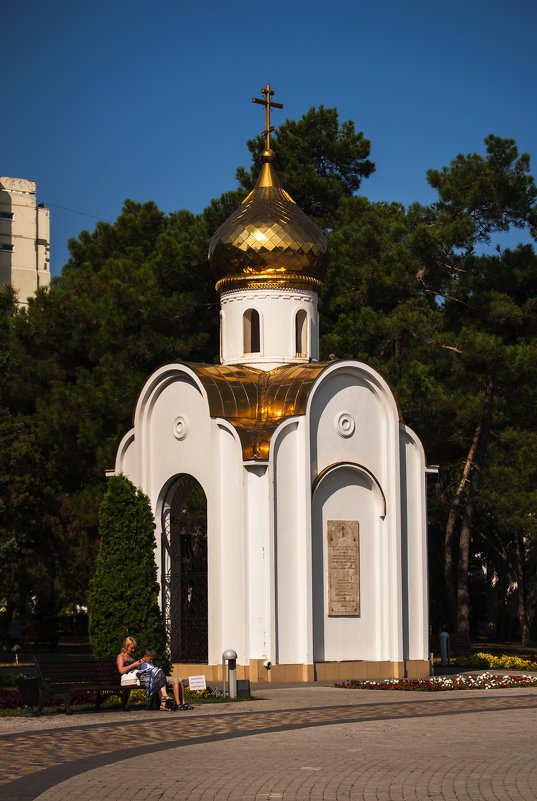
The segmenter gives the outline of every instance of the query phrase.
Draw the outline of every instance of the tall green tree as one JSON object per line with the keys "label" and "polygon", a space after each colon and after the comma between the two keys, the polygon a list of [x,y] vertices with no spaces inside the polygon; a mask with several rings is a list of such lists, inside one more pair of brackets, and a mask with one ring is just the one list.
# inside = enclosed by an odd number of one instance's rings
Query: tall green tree
{"label": "tall green tree", "polygon": [[[328,233],[332,256],[320,303],[322,356],[355,357],[373,364],[392,384],[405,420],[419,432],[430,461],[441,466],[430,500],[431,575],[444,571],[446,596],[434,595],[435,614],[443,617],[449,604],[454,629],[469,630],[471,591],[467,578],[475,563],[486,559],[498,581],[510,587],[525,583],[518,625],[531,633],[535,579],[532,528],[523,512],[510,529],[513,511],[496,487],[516,473],[515,443],[530,442],[534,431],[535,255],[532,247],[478,256],[479,248],[496,232],[519,227],[536,230],[536,191],[527,154],[519,155],[514,141],[487,136],[484,154],[458,155],[447,168],[429,171],[429,181],[439,192],[438,202],[430,206],[372,203],[356,194],[373,170],[369,142],[349,121],[341,123],[336,109],[318,108],[297,121],[287,120],[273,134],[276,169],[286,190]],[[264,140],[259,136],[249,142],[252,167],[238,169],[239,188],[211,201],[199,216],[184,210],[166,216],[153,204],[127,201],[115,224],[102,223],[70,242],[70,258],[61,275],[19,312],[0,292],[0,409],[1,500],[7,513],[0,518],[0,549],[9,556],[5,585],[16,598],[37,597],[43,609],[84,601],[98,544],[97,513],[105,488],[104,470],[113,465],[117,444],[127,430],[140,388],[153,370],[170,361],[218,361],[218,300],[206,258],[210,236],[238,205],[257,180]],[[522,476],[508,484],[511,498],[528,499],[528,485]]]}
{"label": "tall green tree", "polygon": [[94,656],[103,657],[116,656],[126,636],[133,636],[141,645],[154,648],[158,657],[158,664],[162,664],[166,659],[164,623],[159,609],[158,598],[159,589],[154,552],[156,546],[154,534],[155,525],[148,498],[123,476],[114,476],[110,480],[99,511],[99,525],[100,543],[95,566],[95,573],[90,583],[89,604],[91,645]]}
{"label": "tall green tree", "polygon": [[515,601],[515,612],[522,645],[527,645],[537,636],[537,523],[535,512],[537,501],[537,431],[525,414],[523,419],[514,420],[491,439],[489,465],[484,476],[473,546],[486,576],[486,596],[495,600],[488,611],[490,630],[501,641],[513,637],[513,626],[509,625],[510,607]]}
{"label": "tall green tree", "polygon": [[[479,502],[483,479],[497,455],[487,456],[489,445],[508,424],[531,430],[530,402],[512,419],[507,418],[516,384],[531,387],[531,378],[523,367],[533,349],[535,296],[535,254],[531,246],[478,258],[474,248],[488,242],[491,234],[513,226],[533,228],[536,194],[527,154],[519,157],[514,142],[491,136],[485,140],[487,155],[472,154],[457,157],[450,167],[428,173],[432,184],[440,190],[440,201],[431,207],[372,204],[360,197],[341,200],[329,238],[333,258],[320,302],[322,356],[354,357],[373,363],[393,386],[405,419],[419,432],[431,462],[440,464],[440,475],[431,499],[430,541],[433,558],[444,559],[445,598],[434,598],[436,624],[451,618],[452,629],[470,633],[470,590],[468,579],[483,543],[479,530],[484,504]],[[494,536],[510,543],[512,532],[501,527]],[[513,568],[509,575],[510,586],[519,584]],[[431,574],[439,578],[437,564],[431,564]]]}
{"label": "tall green tree", "polygon": [[10,358],[5,360],[1,404],[17,426],[16,436],[2,456],[9,481],[10,509],[2,539],[17,544],[9,596],[38,598],[38,615],[45,609],[86,602],[89,572],[97,547],[97,513],[105,486],[104,472],[113,465],[118,442],[131,424],[132,414],[140,388],[150,373],[163,363],[179,360],[207,361],[215,354],[218,340],[218,305],[206,258],[208,239],[205,221],[185,211],[166,217],[152,203],[140,204],[128,200],[115,225],[100,223],[92,234],[84,232],[70,244],[71,257],[61,276],[29,302],[28,308],[11,316],[6,327]]}
{"label": "tall green tree", "polygon": [[471,250],[478,242],[489,241],[492,233],[508,231],[512,227],[521,229],[528,228],[533,238],[537,238],[537,187],[530,172],[530,155],[526,153],[519,155],[516,141],[491,134],[485,138],[486,157],[476,153],[460,154],[446,167],[441,170],[430,169],[427,174],[428,183],[440,193],[436,208],[439,215],[438,220],[449,235],[448,241],[451,247],[459,245]]}
{"label": "tall green tree", "polygon": [[[467,441],[464,457],[460,453],[461,467],[449,506],[445,531],[445,559],[444,572],[448,604],[452,625],[459,633],[470,634],[470,602],[468,578],[470,567],[472,533],[485,469],[487,452],[495,420],[494,409],[504,386],[503,375],[516,347],[524,345],[531,320],[535,299],[532,277],[535,269],[533,250],[521,251],[514,257],[508,252],[498,257],[474,255],[475,246],[490,239],[490,233],[507,230],[511,227],[528,228],[533,237],[537,237],[537,188],[529,172],[530,161],[527,153],[519,157],[515,141],[490,135],[485,141],[487,155],[472,154],[460,155],[441,171],[430,170],[427,177],[432,186],[438,189],[440,198],[436,206],[435,234],[442,245],[442,253],[448,253],[448,281],[444,296],[444,312],[447,332],[444,346],[452,352],[451,377],[447,382],[456,401],[455,431]],[[513,271],[513,258],[518,260],[518,271]]]}
{"label": "tall green tree", "polygon": [[[17,574],[10,587],[22,597],[46,598],[46,607],[84,602],[89,578],[88,568],[95,556],[97,544],[97,512],[105,487],[104,471],[113,465],[118,442],[129,427],[139,390],[154,369],[171,361],[217,362],[219,346],[219,304],[206,256],[211,235],[245,197],[246,185],[210,202],[202,214],[196,215],[184,210],[166,216],[153,204],[127,200],[115,224],[99,222],[92,233],[85,231],[69,243],[70,257],[60,276],[31,300],[27,309],[9,320],[10,359],[6,362],[2,401],[11,422],[17,421],[17,437],[5,455],[12,496],[10,522],[1,540],[24,548],[12,562]],[[361,134],[354,134],[352,123],[339,124],[336,110],[311,111],[297,127],[291,121],[282,126],[280,157],[289,170],[298,180],[304,168],[293,165],[298,139],[308,132],[310,150],[316,146],[318,163],[315,174],[300,184],[334,206],[338,198],[353,191],[373,166],[363,161],[370,147]],[[37,575],[30,554],[39,555],[34,564],[44,565]]]}
{"label": "tall green tree", "polygon": [[13,415],[5,405],[6,369],[10,359],[10,327],[12,318],[16,311],[16,294],[11,284],[0,286],[0,589],[0,601],[10,617],[14,605],[18,604],[19,599],[15,597],[14,567],[19,559],[20,553],[19,543],[9,523],[11,512],[11,494],[9,462],[9,451],[12,443],[17,437],[20,427]]}
{"label": "tall green tree", "polygon": [[[371,144],[361,131],[356,133],[353,121],[348,120],[340,123],[337,109],[321,106],[317,109],[312,108],[297,121],[288,119],[280,125],[272,136],[271,145],[275,154],[274,166],[282,184],[294,200],[305,212],[323,225],[330,227],[341,199],[352,196],[360,187],[362,180],[370,176],[375,169],[375,164],[369,160]],[[239,166],[236,176],[241,188],[246,192],[252,191],[262,165],[261,155],[265,147],[265,138],[260,135],[246,143],[252,155],[252,167],[248,170]]]}

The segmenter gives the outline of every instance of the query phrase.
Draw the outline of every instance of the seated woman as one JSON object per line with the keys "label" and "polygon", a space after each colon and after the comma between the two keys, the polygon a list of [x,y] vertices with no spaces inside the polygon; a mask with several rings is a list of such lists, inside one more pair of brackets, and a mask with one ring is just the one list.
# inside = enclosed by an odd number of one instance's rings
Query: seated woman
{"label": "seated woman", "polygon": [[127,637],[123,643],[121,651],[118,655],[116,661],[119,673],[122,675],[140,667],[142,663],[141,660],[134,660],[134,652],[137,644],[135,639],[131,637]]}

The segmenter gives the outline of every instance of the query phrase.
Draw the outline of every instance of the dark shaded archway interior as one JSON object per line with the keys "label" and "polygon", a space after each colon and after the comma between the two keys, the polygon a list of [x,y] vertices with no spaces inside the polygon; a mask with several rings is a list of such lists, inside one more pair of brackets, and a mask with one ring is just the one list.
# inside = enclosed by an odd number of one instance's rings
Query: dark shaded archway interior
{"label": "dark shaded archway interior", "polygon": [[172,662],[207,663],[208,656],[207,546],[207,503],[205,494],[199,482],[192,475],[182,474],[175,479],[168,492],[163,511],[163,552],[165,561],[163,573],[163,591],[164,609],[170,654]]}

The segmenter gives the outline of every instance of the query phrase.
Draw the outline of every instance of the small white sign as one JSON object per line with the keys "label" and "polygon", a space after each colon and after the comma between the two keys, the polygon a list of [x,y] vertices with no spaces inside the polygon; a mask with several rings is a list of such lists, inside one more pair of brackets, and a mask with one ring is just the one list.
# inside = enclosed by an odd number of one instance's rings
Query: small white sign
{"label": "small white sign", "polygon": [[197,676],[189,676],[188,679],[189,689],[194,692],[196,691],[205,690],[207,686],[206,683],[206,679],[204,675],[199,675]]}

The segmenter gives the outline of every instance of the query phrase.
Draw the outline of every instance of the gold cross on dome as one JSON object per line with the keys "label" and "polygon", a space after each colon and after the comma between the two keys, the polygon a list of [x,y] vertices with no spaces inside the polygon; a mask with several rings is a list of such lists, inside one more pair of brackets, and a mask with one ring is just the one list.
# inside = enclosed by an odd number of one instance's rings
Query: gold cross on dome
{"label": "gold cross on dome", "polygon": [[260,104],[265,106],[265,129],[262,133],[265,138],[265,146],[266,150],[270,150],[270,134],[274,129],[274,127],[270,125],[270,108],[277,108],[282,109],[284,104],[277,103],[270,100],[271,96],[274,96],[274,91],[270,89],[270,84],[266,84],[265,87],[260,91],[264,94],[264,99],[252,98],[252,103]]}

